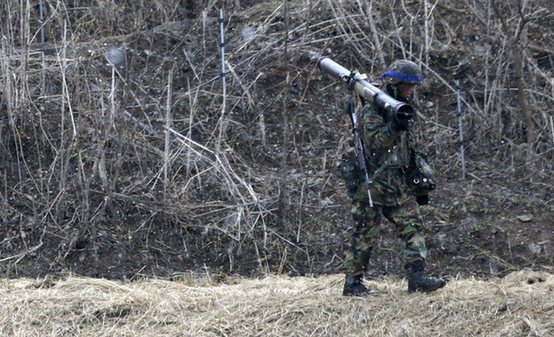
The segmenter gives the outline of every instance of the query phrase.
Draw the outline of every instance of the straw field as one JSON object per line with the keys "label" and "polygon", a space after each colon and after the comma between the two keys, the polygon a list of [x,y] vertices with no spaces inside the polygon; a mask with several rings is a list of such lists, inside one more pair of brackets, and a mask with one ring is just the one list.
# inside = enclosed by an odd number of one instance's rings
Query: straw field
{"label": "straw field", "polygon": [[425,337],[432,336],[541,337],[554,336],[554,274],[523,271],[510,274],[503,278],[486,281],[471,279],[453,279],[444,289],[430,294],[407,294],[405,281],[395,278],[379,279],[365,282],[371,287],[380,291],[379,295],[368,298],[341,297],[342,275],[303,277],[267,276],[259,279],[227,279],[185,277],[172,281],[150,279],[127,283],[97,279],[72,277],[62,280],[3,280],[0,285],[0,336],[95,336],[356,336]]}
{"label": "straw field", "polygon": [[[0,13],[0,276],[0,336],[422,336],[552,336],[554,332],[553,268],[554,168],[554,50],[552,0],[395,0],[255,0],[249,1],[117,0],[1,0]],[[350,203],[334,165],[348,145],[351,127],[343,111],[349,89],[322,74],[307,54],[314,51],[329,56],[346,67],[364,72],[373,83],[395,58],[408,58],[423,66],[427,79],[417,92],[419,136],[437,172],[440,185],[423,211],[430,251],[429,272],[454,276],[447,287],[431,294],[407,294],[398,255],[399,241],[384,223],[383,238],[368,270],[375,278],[367,283],[382,294],[368,299],[342,298],[342,249],[350,231]],[[458,125],[464,125],[466,176],[461,177],[461,144]],[[458,97],[464,110],[456,115]]]}

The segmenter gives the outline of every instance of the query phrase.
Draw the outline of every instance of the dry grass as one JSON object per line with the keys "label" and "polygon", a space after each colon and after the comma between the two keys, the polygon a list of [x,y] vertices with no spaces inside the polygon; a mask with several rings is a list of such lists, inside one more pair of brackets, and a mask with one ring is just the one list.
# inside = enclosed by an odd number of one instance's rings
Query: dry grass
{"label": "dry grass", "polygon": [[366,299],[341,297],[342,275],[334,275],[315,278],[272,276],[261,279],[226,279],[224,283],[215,284],[208,279],[184,278],[178,281],[146,280],[128,283],[86,278],[71,277],[63,281],[3,280],[0,287],[1,301],[0,336],[262,336],[505,336],[554,336],[554,297],[554,274],[534,272],[518,272],[497,280],[452,280],[446,288],[431,294],[407,294],[405,281],[395,279],[384,279],[368,282],[370,286],[381,291],[381,295]]}

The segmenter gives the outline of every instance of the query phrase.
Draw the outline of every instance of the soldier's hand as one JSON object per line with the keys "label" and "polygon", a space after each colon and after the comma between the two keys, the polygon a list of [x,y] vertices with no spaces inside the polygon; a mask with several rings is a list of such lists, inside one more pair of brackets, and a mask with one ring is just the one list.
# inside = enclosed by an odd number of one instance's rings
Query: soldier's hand
{"label": "soldier's hand", "polygon": [[391,127],[397,130],[399,130],[403,131],[408,130],[408,129],[412,122],[414,118],[415,113],[411,112],[398,111],[395,115],[394,119],[391,123]]}

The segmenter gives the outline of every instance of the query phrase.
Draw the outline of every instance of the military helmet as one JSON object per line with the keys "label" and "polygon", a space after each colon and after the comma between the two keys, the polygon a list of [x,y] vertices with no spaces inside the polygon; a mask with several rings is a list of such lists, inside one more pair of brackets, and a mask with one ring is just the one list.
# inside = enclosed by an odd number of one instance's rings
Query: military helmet
{"label": "military helmet", "polygon": [[388,80],[390,83],[395,85],[399,83],[420,84],[422,83],[424,79],[422,71],[420,67],[415,63],[411,61],[407,60],[397,60],[391,64],[387,71],[385,71],[380,80]]}

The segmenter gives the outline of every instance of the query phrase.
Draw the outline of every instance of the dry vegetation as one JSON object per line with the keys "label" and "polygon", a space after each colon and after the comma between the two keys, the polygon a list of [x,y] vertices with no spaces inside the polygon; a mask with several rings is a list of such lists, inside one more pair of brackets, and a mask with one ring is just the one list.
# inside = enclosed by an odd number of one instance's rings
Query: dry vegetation
{"label": "dry vegetation", "polygon": [[[3,278],[0,284],[0,336],[460,336],[553,336],[554,158],[554,60],[553,5],[551,0],[394,0],[198,1],[32,0],[2,0],[0,6],[0,265]],[[306,56],[309,51],[318,51],[375,79],[394,58],[407,57],[423,65],[428,78],[418,95],[422,136],[442,182],[425,212],[431,256],[430,271],[454,276],[447,287],[429,295],[407,294],[397,257],[398,243],[386,225],[379,255],[372,260],[370,285],[383,293],[368,300],[341,297],[341,247],[349,224],[348,201],[333,168],[349,132],[347,120],[341,116],[346,90],[319,72]],[[467,176],[461,179],[454,82],[461,80]],[[218,19],[220,6],[224,9],[225,53],[221,51]],[[267,276],[276,273],[330,275],[315,277]],[[134,279],[126,282],[68,275]],[[265,276],[249,279],[227,276],[234,273]],[[537,271],[513,272],[527,266]]]}
{"label": "dry vegetation", "polygon": [[[346,91],[320,74],[306,56],[308,51],[319,51],[352,68],[360,69],[375,77],[396,57],[409,57],[423,66],[429,78],[419,94],[424,137],[443,183],[428,211],[429,231],[437,267],[456,275],[506,273],[523,267],[552,268],[553,165],[554,161],[552,1],[548,0],[470,1],[372,1],[368,0],[236,1],[224,5],[225,54],[220,50],[219,1],[102,1],[6,0],[1,3],[0,87],[1,223],[0,262],[4,276],[41,276],[71,271],[90,276],[132,278],[147,275],[169,276],[184,270],[214,270],[232,273],[332,273],[340,270],[342,237],[348,226],[348,202],[334,172],[334,162],[349,132],[346,119],[340,116]],[[456,126],[454,78],[461,80],[468,180],[459,180],[459,146]],[[388,261],[396,260],[395,249],[384,243],[384,253],[376,259],[375,269],[387,271]],[[227,81],[221,80],[222,59]]]}
{"label": "dry vegetation", "polygon": [[383,293],[367,299],[341,297],[342,278],[338,276],[310,277],[267,277],[260,279],[227,279],[222,283],[214,285],[215,279],[197,279],[185,277],[178,281],[146,280],[128,283],[98,279],[72,278],[58,281],[16,280],[3,281],[0,285],[0,304],[2,311],[0,318],[0,336],[95,336],[331,336],[402,336],[421,337],[434,336],[541,337],[554,336],[554,299],[551,295],[554,290],[554,275],[545,273],[533,272],[518,272],[501,279],[478,281],[474,279],[452,280],[447,287],[433,294],[408,294],[405,290],[406,284],[394,278],[368,282]]}

